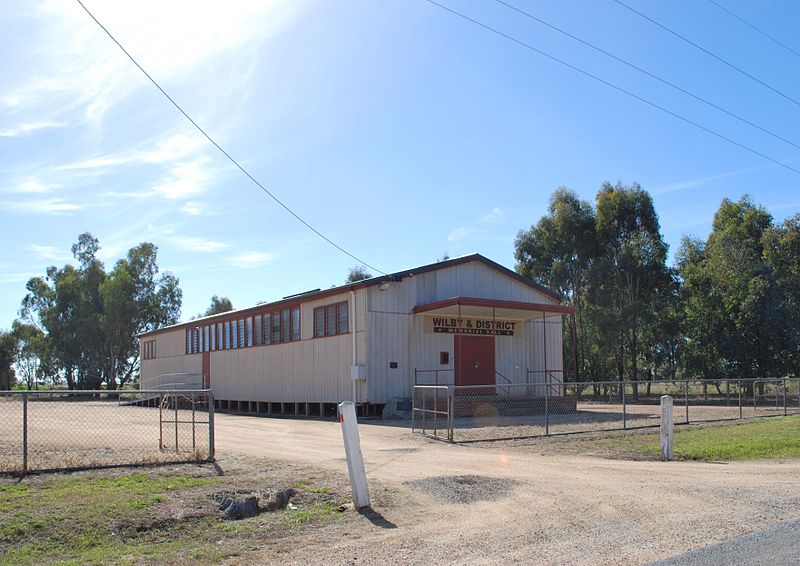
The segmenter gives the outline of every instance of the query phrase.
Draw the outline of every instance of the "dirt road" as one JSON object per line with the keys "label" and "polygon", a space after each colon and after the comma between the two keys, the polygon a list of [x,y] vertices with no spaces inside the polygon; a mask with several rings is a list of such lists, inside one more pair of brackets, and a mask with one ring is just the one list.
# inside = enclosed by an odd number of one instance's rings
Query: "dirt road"
{"label": "dirt road", "polygon": [[[544,454],[500,446],[450,445],[413,436],[407,428],[362,423],[360,431],[370,487],[375,493],[387,488],[400,503],[382,512],[387,522],[376,525],[364,518],[358,527],[335,525],[297,543],[282,562],[297,564],[511,564],[641,564],[800,517],[800,460],[722,464],[611,461],[595,458]],[[238,455],[300,463],[345,474],[346,466],[338,422],[271,419],[226,415],[217,415],[217,447],[220,460]],[[465,475],[515,480],[509,492],[488,500],[465,503],[444,500],[411,488],[406,482],[428,478]]]}

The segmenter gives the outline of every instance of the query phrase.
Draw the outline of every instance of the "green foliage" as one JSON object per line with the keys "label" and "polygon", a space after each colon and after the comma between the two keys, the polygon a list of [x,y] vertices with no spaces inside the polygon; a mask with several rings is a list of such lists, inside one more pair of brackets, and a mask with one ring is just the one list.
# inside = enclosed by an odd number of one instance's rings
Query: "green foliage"
{"label": "green foliage", "polygon": [[[578,346],[578,380],[620,379],[635,382],[645,379],[692,377],[744,379],[759,377],[796,375],[800,366],[800,214],[776,226],[770,214],[745,195],[737,203],[725,198],[714,218],[713,229],[706,242],[684,236],[672,270],[666,266],[667,252],[652,199],[642,187],[604,184],[598,192],[594,208],[567,189],[559,188],[551,198],[548,214],[529,230],[519,233],[514,246],[518,272],[558,291],[576,311]],[[569,335],[564,340],[570,349]]]}
{"label": "green foliage", "polygon": [[755,205],[747,195],[736,202],[724,199],[714,218],[713,229],[706,242],[685,239],[678,257],[678,270],[683,282],[682,294],[686,315],[682,330],[686,338],[687,370],[708,377],[747,378],[780,375],[797,375],[797,362],[800,358],[800,315],[798,311],[800,283],[800,218],[796,216],[777,226],[773,224],[771,215],[762,207]]}
{"label": "green foliage", "polygon": [[349,271],[345,283],[352,283],[372,278],[372,274],[371,274],[364,265],[352,267]]}
{"label": "green foliage", "polygon": [[202,316],[210,316],[234,310],[234,308],[230,299],[226,297],[221,297],[214,295],[211,300],[211,303],[209,307]]}
{"label": "green foliage", "polygon": [[[556,290],[575,308],[578,340],[578,379],[605,380],[616,372],[618,378],[639,379],[640,361],[644,359],[650,363],[649,374],[655,374],[654,365],[668,364],[672,375],[677,363],[678,350],[676,342],[662,343],[660,331],[676,321],[662,321],[662,328],[657,328],[655,318],[647,315],[654,309],[675,310],[676,295],[673,276],[666,266],[667,247],[661,235],[657,216],[650,196],[636,184],[630,187],[605,183],[598,192],[595,207],[565,188],[560,188],[552,195],[547,215],[529,230],[518,234],[515,245],[518,272]],[[645,339],[645,348],[639,346]]]}
{"label": "green foliage", "polygon": [[109,273],[95,256],[100,247],[98,240],[87,233],[81,235],[71,250],[79,266],[66,265],[62,268],[48,267],[45,277],[32,278],[26,285],[28,293],[22,301],[20,329],[32,338],[35,334],[30,328],[35,327],[41,334],[31,341],[22,341],[29,346],[25,353],[38,360],[34,365],[39,371],[53,376],[59,374],[64,376],[70,389],[96,389],[104,385],[109,388],[122,387],[136,378],[139,366],[139,356],[137,334],[178,322],[182,293],[174,276],[168,273],[158,276],[157,249],[152,243],[143,243],[129,250],[125,258],[119,260]]}
{"label": "green foliage", "polygon": [[18,350],[18,340],[12,333],[0,331],[0,390],[10,390],[16,383],[16,375],[13,366]]}

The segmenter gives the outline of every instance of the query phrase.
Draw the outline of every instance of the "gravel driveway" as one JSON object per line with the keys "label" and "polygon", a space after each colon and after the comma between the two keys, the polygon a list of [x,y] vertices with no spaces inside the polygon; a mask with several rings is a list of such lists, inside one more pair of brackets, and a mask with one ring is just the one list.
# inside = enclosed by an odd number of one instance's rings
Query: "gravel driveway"
{"label": "gravel driveway", "polygon": [[[634,462],[555,454],[498,446],[494,448],[446,444],[411,435],[407,427],[362,423],[360,433],[371,492],[389,491],[397,505],[382,511],[385,522],[367,520],[333,526],[297,541],[281,560],[283,564],[496,564],[644,564],[800,517],[800,460],[729,463]],[[221,414],[217,416],[217,445],[219,458],[243,456],[292,462],[338,473],[347,473],[340,428],[337,422],[261,418]],[[475,493],[489,492],[489,496],[471,497]]]}

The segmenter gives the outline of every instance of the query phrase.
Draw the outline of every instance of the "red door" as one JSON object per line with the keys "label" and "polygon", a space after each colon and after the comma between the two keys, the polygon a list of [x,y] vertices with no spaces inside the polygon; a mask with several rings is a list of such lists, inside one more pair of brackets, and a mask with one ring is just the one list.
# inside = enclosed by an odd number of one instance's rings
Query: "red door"
{"label": "red door", "polygon": [[[455,335],[455,385],[492,385],[496,384],[495,371],[495,351],[494,337],[483,337]],[[486,389],[487,393],[494,393],[493,389]]]}
{"label": "red door", "polygon": [[202,352],[202,371],[203,389],[210,389],[210,352]]}

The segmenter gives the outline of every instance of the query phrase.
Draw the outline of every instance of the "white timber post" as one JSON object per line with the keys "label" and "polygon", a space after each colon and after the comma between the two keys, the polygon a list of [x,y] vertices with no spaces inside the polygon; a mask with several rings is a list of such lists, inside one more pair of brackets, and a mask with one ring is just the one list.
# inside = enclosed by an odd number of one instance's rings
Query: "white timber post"
{"label": "white timber post", "polygon": [[661,457],[662,461],[670,461],[673,456],[673,398],[667,394],[660,397],[661,407],[660,445]]}
{"label": "white timber post", "polygon": [[360,447],[360,440],[355,408],[355,404],[351,401],[340,402],[338,407],[346,455],[353,498],[356,509],[362,509],[370,505],[368,488],[362,453]]}

